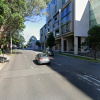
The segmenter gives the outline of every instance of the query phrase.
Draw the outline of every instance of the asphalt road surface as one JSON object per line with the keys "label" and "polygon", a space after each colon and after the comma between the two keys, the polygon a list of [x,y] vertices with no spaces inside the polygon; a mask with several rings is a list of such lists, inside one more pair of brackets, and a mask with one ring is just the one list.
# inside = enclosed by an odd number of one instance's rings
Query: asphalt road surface
{"label": "asphalt road surface", "polygon": [[0,72],[0,100],[100,100],[100,64],[82,60],[77,59],[69,57],[62,56],[58,55],[56,55],[53,57],[52,58],[51,65],[38,65],[35,60],[35,56],[37,52],[30,50],[19,50],[12,58],[12,59]]}

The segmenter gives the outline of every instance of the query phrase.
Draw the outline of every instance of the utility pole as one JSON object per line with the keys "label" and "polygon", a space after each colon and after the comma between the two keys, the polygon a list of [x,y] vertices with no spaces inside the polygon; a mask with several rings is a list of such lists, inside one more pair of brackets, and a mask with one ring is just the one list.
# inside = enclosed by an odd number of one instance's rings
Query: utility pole
{"label": "utility pole", "polygon": [[11,51],[11,55],[12,53],[12,34],[11,37],[11,47],[10,45]]}

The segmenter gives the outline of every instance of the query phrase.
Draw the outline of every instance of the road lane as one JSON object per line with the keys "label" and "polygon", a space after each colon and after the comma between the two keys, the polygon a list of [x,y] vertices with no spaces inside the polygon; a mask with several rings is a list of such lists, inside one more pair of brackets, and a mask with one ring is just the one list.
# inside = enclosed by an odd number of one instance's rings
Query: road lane
{"label": "road lane", "polygon": [[[60,61],[57,68],[59,68],[56,70],[52,69],[55,67],[56,67],[53,62],[52,62],[50,66],[46,65],[37,65],[35,61],[34,60],[36,53],[30,50],[24,50],[18,52],[13,59],[6,67],[3,71],[3,73],[6,72],[4,76],[3,74],[0,78],[3,77],[3,79],[0,84],[0,100],[92,100],[92,98],[87,95],[78,88],[75,86],[60,73],[65,73],[65,69],[61,68],[60,63]],[[52,68],[50,67],[54,67]]]}

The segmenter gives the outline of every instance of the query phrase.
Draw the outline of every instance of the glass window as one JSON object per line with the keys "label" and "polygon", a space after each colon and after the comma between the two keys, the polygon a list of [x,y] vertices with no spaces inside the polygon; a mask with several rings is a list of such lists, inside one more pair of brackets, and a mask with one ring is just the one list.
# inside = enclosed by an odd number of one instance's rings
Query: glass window
{"label": "glass window", "polygon": [[51,3],[55,5],[57,4],[57,0],[52,0],[52,2]]}
{"label": "glass window", "polygon": [[46,54],[40,54],[40,57],[48,57],[48,55]]}
{"label": "glass window", "polygon": [[63,17],[69,13],[70,11],[70,4],[65,8],[63,9],[61,13],[61,17]]}
{"label": "glass window", "polygon": [[99,14],[100,10],[100,0],[91,0],[90,3],[90,27],[94,26],[95,25],[99,25],[100,23],[100,19],[99,21],[100,17],[100,12]]}
{"label": "glass window", "polygon": [[62,0],[62,7],[65,3],[65,0]]}

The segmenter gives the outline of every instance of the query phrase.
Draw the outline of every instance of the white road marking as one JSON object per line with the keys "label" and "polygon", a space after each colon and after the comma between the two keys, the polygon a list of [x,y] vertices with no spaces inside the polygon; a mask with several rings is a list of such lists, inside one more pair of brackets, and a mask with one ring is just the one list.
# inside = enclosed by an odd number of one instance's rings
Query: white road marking
{"label": "white road marking", "polygon": [[26,59],[26,56],[25,57]]}
{"label": "white road marking", "polygon": [[56,64],[60,66],[63,64]]}
{"label": "white road marking", "polygon": [[33,69],[32,65],[31,68]]}
{"label": "white road marking", "polygon": [[98,88],[97,89],[99,92],[100,90],[99,88]]}
{"label": "white road marking", "polygon": [[78,77],[89,82],[93,84],[97,87],[99,87],[100,85],[100,81],[94,78],[87,75],[84,75],[76,74]]}
{"label": "white road marking", "polygon": [[3,67],[0,67],[0,71],[2,68]]}
{"label": "white road marking", "polygon": [[100,80],[98,80],[90,76],[86,75],[83,75],[90,78],[100,83]]}

